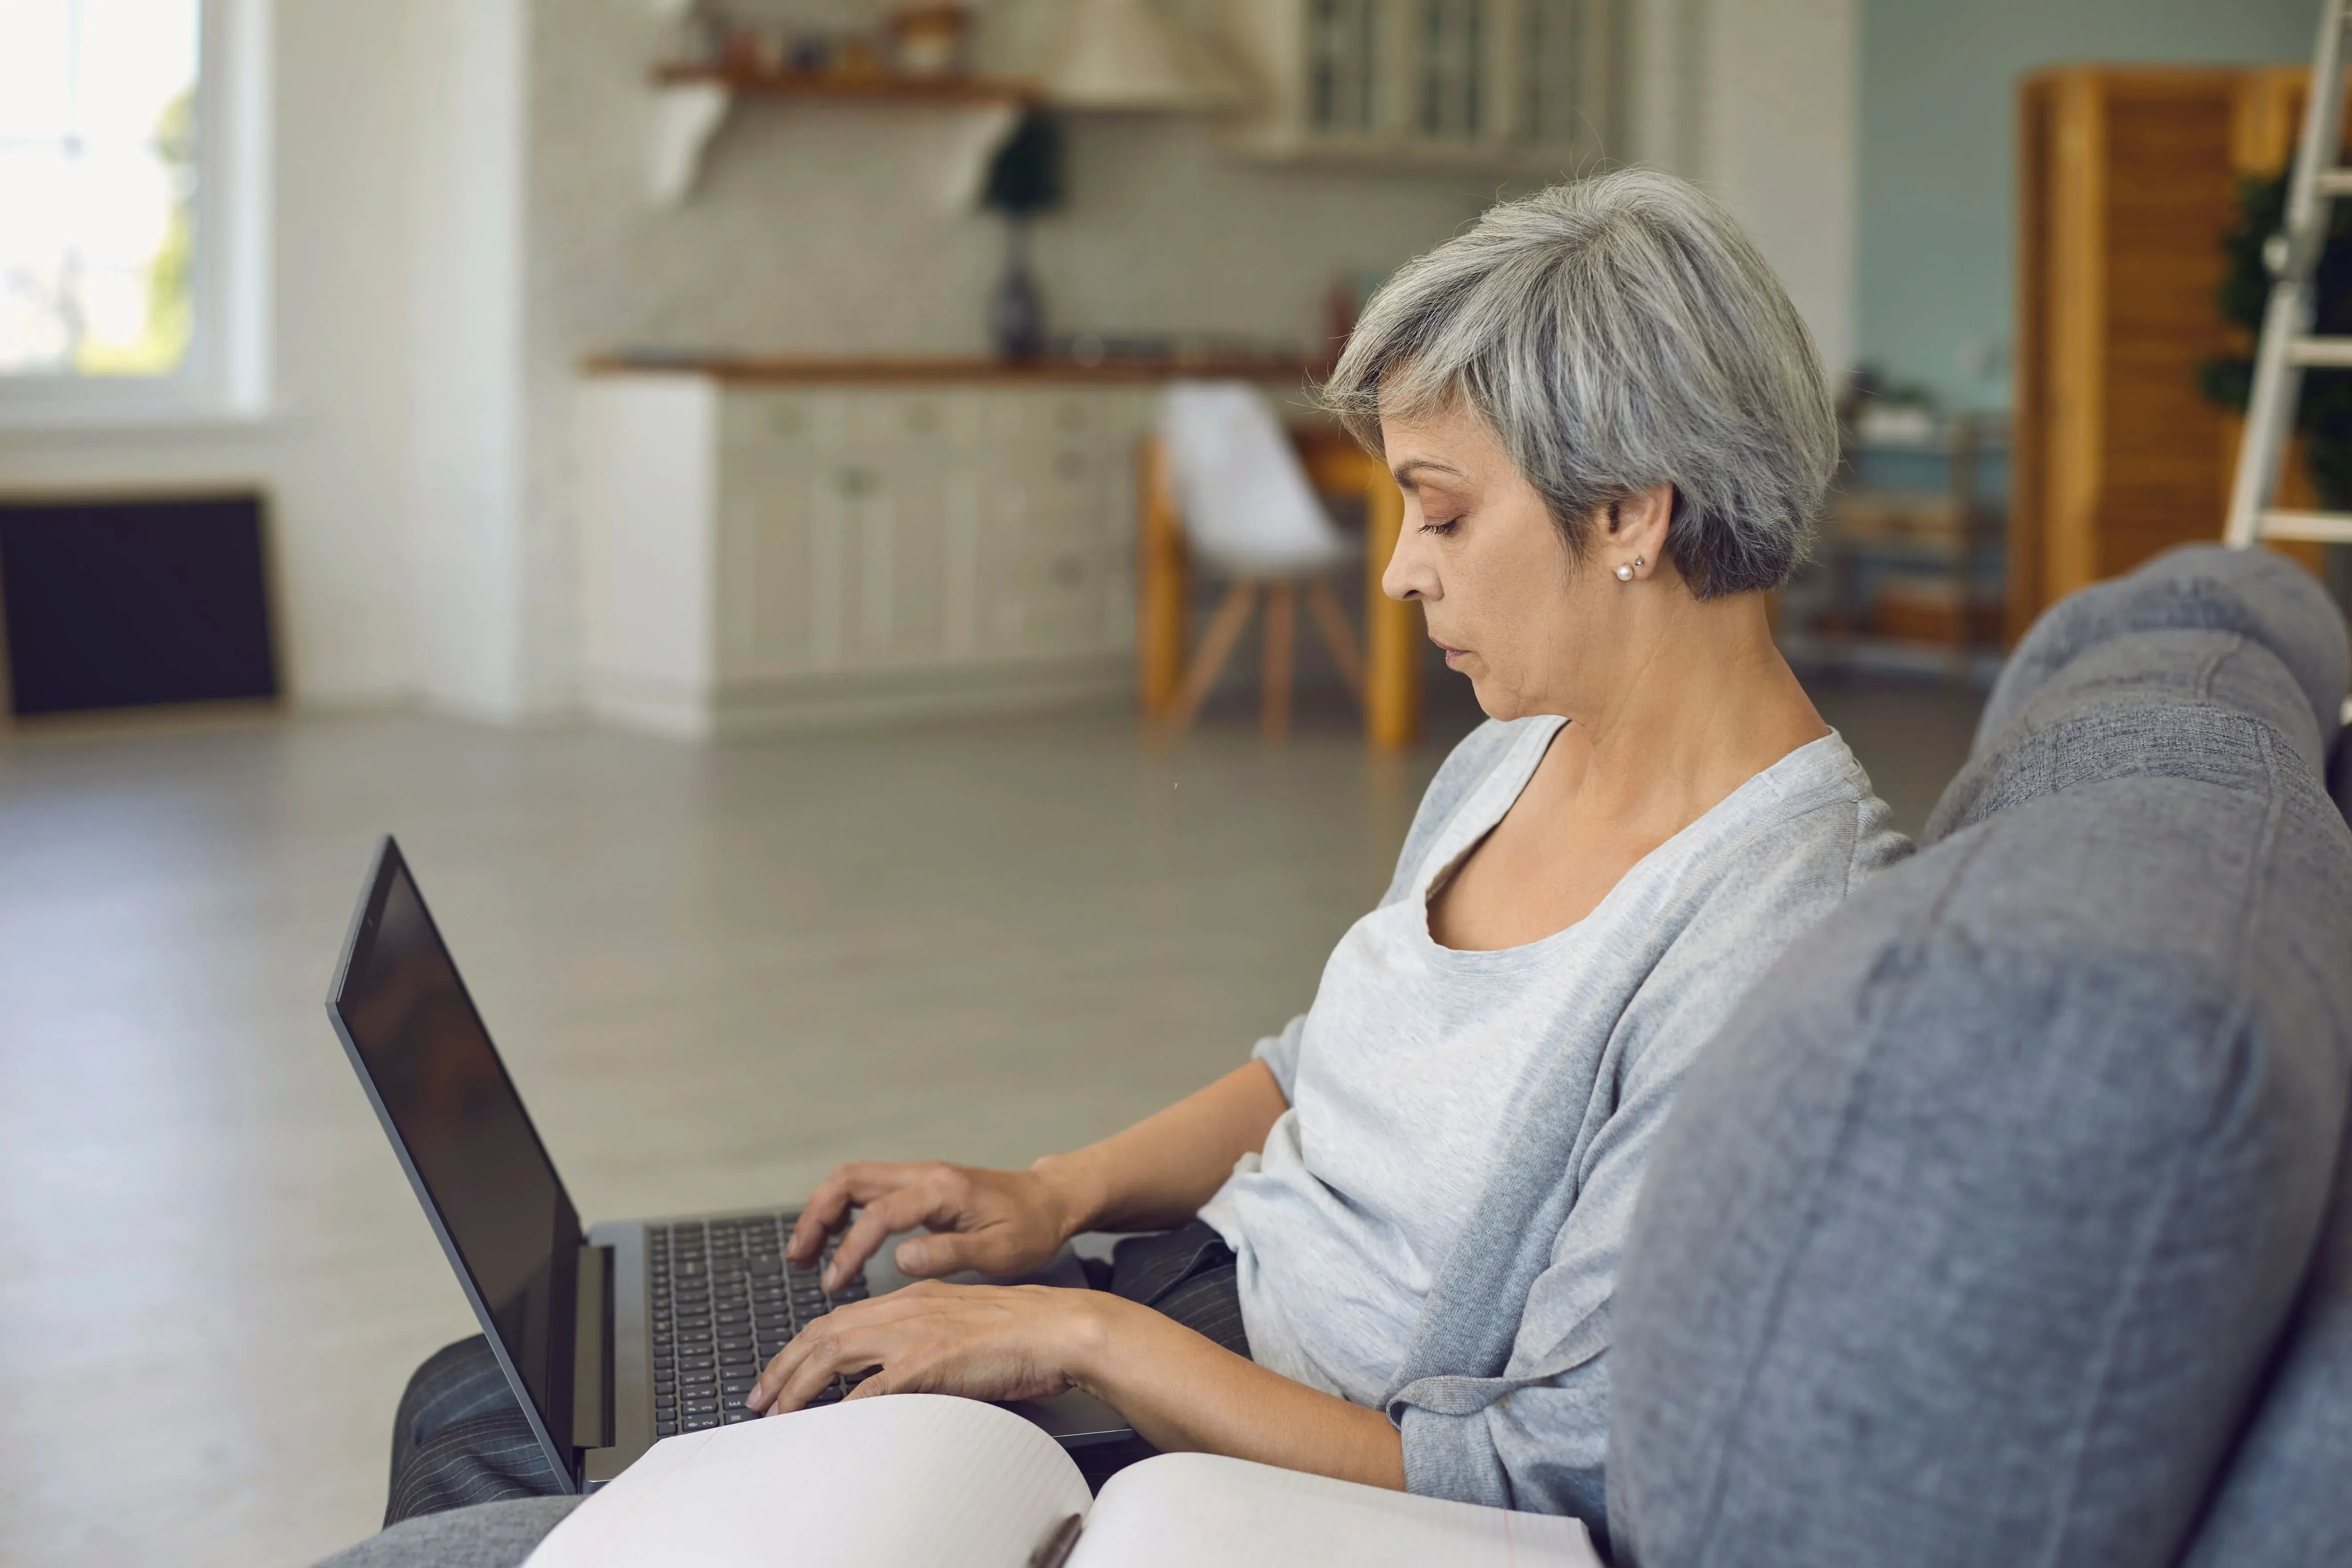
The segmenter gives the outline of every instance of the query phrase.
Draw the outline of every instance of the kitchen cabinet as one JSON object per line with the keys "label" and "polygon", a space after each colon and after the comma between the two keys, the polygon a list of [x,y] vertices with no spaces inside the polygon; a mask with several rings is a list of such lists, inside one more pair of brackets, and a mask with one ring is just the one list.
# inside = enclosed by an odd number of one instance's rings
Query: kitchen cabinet
{"label": "kitchen cabinet", "polygon": [[[709,738],[806,723],[950,715],[1124,697],[1134,685],[1136,446],[1155,422],[1160,374],[881,363],[869,366],[815,363],[661,368],[601,365],[581,384],[580,433],[587,698],[592,711],[609,721],[686,737]],[[1302,398],[1302,366],[1199,366],[1199,374],[1255,373],[1293,401]]]}
{"label": "kitchen cabinet", "polygon": [[1519,170],[1552,178],[1615,145],[1616,84],[1622,80],[1621,0],[1227,0],[1225,33],[1244,55],[1261,89],[1258,110],[1237,123],[1230,142],[1238,150],[1265,158]]}

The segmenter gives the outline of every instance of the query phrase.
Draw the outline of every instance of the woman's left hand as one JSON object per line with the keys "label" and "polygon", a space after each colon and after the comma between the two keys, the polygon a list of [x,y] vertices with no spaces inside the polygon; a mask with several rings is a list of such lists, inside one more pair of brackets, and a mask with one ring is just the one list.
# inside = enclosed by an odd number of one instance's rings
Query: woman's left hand
{"label": "woman's left hand", "polygon": [[1048,1397],[1070,1388],[1107,1337],[1109,1298],[1092,1290],[1027,1286],[994,1287],[917,1283],[875,1299],[841,1307],[814,1321],[771,1361],[744,1404],[770,1415],[801,1409],[837,1374],[873,1371],[847,1397],[899,1393],[934,1393],[992,1400]]}
{"label": "woman's left hand", "polygon": [[1384,1411],[1356,1405],[1264,1368],[1149,1308],[1094,1289],[952,1285],[924,1281],[818,1317],[771,1362],[744,1404],[772,1415],[802,1408],[837,1374],[874,1371],[849,1394],[850,1399],[891,1393],[935,1393],[992,1400],[1046,1397],[1078,1386],[1115,1407],[1147,1442],[1164,1452],[1204,1450],[1401,1490],[1406,1486],[1402,1438]]}

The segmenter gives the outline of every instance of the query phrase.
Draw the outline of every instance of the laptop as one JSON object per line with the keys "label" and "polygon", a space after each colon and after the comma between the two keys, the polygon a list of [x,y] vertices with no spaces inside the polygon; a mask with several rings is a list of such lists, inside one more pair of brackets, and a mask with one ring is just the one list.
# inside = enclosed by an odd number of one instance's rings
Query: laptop
{"label": "laptop", "polygon": [[[393,838],[386,837],[375,855],[341,955],[327,1005],[331,1019],[539,1444],[573,1491],[593,1490],[663,1437],[754,1418],[740,1404],[755,1373],[801,1326],[835,1307],[908,1282],[880,1258],[836,1293],[782,1258],[798,1209],[599,1224],[585,1230]],[[1071,1449],[1125,1439],[1133,1432],[1111,1407],[1076,1391],[1047,1400],[1008,1404]],[[849,1385],[839,1379],[818,1400],[838,1400]]]}

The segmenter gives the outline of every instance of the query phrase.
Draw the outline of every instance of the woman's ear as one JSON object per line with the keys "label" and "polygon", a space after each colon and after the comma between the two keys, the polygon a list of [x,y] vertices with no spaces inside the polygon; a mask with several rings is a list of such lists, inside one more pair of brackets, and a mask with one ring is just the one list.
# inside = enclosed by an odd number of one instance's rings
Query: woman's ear
{"label": "woman's ear", "polygon": [[1660,484],[1630,493],[1610,503],[1606,510],[1604,529],[1598,542],[1603,569],[1622,581],[1645,580],[1655,572],[1666,551],[1675,492],[1672,484]]}

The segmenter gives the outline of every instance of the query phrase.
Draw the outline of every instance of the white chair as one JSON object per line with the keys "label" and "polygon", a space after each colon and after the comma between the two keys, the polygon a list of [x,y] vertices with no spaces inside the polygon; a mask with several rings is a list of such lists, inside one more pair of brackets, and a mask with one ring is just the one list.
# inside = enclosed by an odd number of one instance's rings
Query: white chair
{"label": "white chair", "polygon": [[1323,640],[1357,700],[1362,700],[1362,658],[1328,577],[1358,553],[1353,541],[1334,523],[1299,460],[1294,443],[1260,390],[1247,383],[1176,383],[1165,394],[1160,427],[1167,499],[1182,525],[1185,548],[1193,561],[1233,582],[1161,721],[1171,737],[1189,728],[1252,617],[1262,591],[1266,604],[1260,725],[1267,741],[1283,741],[1289,731],[1297,610],[1301,587]]}

